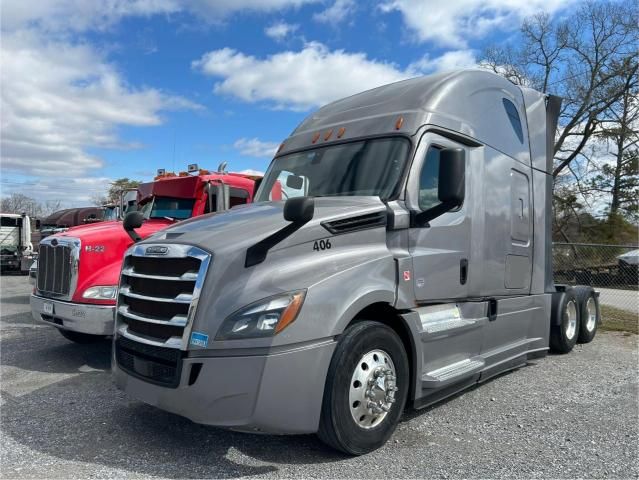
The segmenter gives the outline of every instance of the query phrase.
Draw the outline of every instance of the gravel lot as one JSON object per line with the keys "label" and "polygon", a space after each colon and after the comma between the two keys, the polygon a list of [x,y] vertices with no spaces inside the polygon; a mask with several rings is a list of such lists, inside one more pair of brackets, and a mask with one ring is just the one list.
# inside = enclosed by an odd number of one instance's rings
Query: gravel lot
{"label": "gravel lot", "polygon": [[327,449],[313,436],[281,437],[240,434],[202,426],[127,398],[113,386],[109,375],[110,343],[80,347],[64,339],[52,328],[31,323],[28,301],[29,286],[26,277],[2,277],[2,312],[0,336],[2,385],[1,410],[1,474],[3,478],[137,477],[230,478],[238,477],[379,478],[413,477],[566,478],[585,477],[638,478],[638,369],[637,336],[600,332],[592,344],[577,347],[571,355],[546,357],[427,410],[406,413],[394,436],[384,448],[365,457],[349,458]]}

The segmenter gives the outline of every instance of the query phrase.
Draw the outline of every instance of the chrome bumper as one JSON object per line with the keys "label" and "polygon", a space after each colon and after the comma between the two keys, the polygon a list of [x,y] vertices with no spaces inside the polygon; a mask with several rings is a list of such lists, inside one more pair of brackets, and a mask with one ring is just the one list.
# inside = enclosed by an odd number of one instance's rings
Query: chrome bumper
{"label": "chrome bumper", "polygon": [[[114,327],[114,316],[115,306],[109,306],[74,303],[45,298],[32,294],[30,298],[30,302],[32,314],[35,320],[55,327],[82,333],[97,335],[112,335]],[[45,311],[45,304],[52,304],[52,312]]]}

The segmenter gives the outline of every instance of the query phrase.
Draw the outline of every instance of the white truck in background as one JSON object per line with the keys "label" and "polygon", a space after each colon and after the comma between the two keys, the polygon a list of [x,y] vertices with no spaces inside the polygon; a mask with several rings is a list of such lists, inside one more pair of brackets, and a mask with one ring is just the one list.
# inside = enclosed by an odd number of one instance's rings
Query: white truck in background
{"label": "white truck in background", "polygon": [[32,232],[31,227],[31,220],[29,216],[24,213],[20,214],[16,214],[0,213],[0,268],[2,272],[9,271],[18,271],[25,274],[29,272],[29,269],[35,258],[34,253],[34,249],[31,237]]}

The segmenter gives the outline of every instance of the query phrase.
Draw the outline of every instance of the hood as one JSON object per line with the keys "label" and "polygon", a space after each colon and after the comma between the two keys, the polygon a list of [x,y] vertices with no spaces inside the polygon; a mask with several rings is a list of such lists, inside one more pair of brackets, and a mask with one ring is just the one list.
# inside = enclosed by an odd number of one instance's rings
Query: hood
{"label": "hood", "polygon": [[[70,228],[57,235],[68,236],[78,238],[82,240],[89,239],[98,239],[103,242],[108,242],[112,238],[124,237],[129,238],[128,235],[124,230],[121,221],[108,221],[98,223],[83,225]],[[144,222],[141,228],[136,231],[143,237],[147,236],[174,223],[173,221],[162,219],[152,219]]]}
{"label": "hood", "polygon": [[[223,213],[211,214],[184,221],[149,238],[148,241],[168,241],[172,243],[184,243],[198,245],[206,249],[220,253],[231,250],[245,249],[290,224],[283,216],[284,200],[275,202],[263,202],[237,207]],[[293,234],[271,249],[274,251],[308,241],[332,236],[328,222],[357,218],[377,213],[381,215],[386,213],[386,205],[377,197],[365,197],[350,196],[346,197],[319,197],[314,199],[315,206],[313,219]],[[358,226],[366,228],[362,223]]]}

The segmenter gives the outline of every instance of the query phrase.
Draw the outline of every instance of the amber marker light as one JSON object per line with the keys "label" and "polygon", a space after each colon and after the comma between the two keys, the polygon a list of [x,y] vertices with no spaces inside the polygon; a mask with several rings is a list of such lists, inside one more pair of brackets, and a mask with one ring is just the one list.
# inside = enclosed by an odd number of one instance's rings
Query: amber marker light
{"label": "amber marker light", "polygon": [[338,132],[337,137],[337,138],[341,138],[344,134],[345,132],[345,128],[343,127],[341,127]]}
{"label": "amber marker light", "polygon": [[280,152],[283,148],[284,146],[284,142],[282,142],[279,146],[277,150],[276,154]]}
{"label": "amber marker light", "polygon": [[283,330],[295,320],[302,305],[305,296],[305,292],[297,292],[293,295],[293,299],[290,304],[286,308],[282,314],[278,323],[275,329],[275,335]]}
{"label": "amber marker light", "polygon": [[327,131],[327,132],[324,137],[325,142],[326,141],[332,136],[333,130],[332,128],[331,130]]}
{"label": "amber marker light", "polygon": [[320,132],[319,132],[315,133],[315,134],[312,139],[312,143],[314,144],[315,143],[319,140],[320,136]]}
{"label": "amber marker light", "polygon": [[402,127],[404,120],[403,116],[399,116],[397,120],[395,125],[395,129],[398,130]]}

